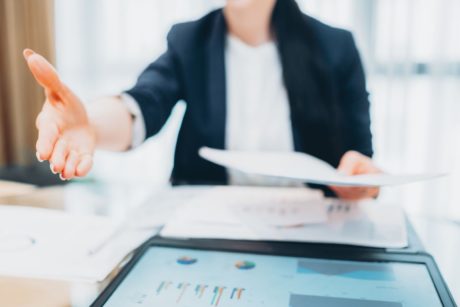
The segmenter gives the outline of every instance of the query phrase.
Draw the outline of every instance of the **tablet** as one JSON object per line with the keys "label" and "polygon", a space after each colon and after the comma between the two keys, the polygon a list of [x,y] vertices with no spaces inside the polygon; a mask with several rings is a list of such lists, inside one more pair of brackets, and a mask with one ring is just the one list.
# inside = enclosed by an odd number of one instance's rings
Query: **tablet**
{"label": "tablet", "polygon": [[257,242],[236,243],[214,241],[179,241],[160,239],[154,239],[144,246],[101,295],[92,306],[120,307],[141,306],[236,306],[301,307],[305,306],[326,307],[385,307],[454,306],[454,303],[431,257],[425,254],[415,254],[411,255],[385,252],[353,252],[349,249],[326,247],[306,248],[298,244],[264,244]]}

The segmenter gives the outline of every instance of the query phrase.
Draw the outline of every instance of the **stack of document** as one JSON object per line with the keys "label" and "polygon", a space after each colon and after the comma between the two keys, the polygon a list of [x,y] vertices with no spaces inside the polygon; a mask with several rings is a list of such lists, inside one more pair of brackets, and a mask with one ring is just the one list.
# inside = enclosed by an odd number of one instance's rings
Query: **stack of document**
{"label": "stack of document", "polygon": [[86,281],[95,282],[104,280],[123,259],[130,252],[153,234],[151,229],[139,229],[126,226],[121,232],[119,226],[107,217],[91,216],[79,216],[55,210],[16,206],[0,205],[0,275]]}
{"label": "stack of document", "polygon": [[279,241],[318,242],[393,248],[407,247],[407,237],[404,213],[400,207],[382,204],[377,201],[348,203],[335,199],[324,198],[322,192],[306,188],[226,187],[192,187],[169,188],[152,196],[149,202],[129,214],[124,222],[118,224],[108,217],[75,215],[55,210],[16,206],[0,205],[0,275],[86,281],[95,282],[104,280],[130,252],[151,236],[155,235],[164,224],[161,236],[180,238],[208,238]]}
{"label": "stack of document", "polygon": [[324,198],[321,193],[305,188],[273,188],[215,187],[203,192],[180,207],[162,230],[161,235],[166,237],[183,238],[204,238],[250,240],[313,242],[344,244],[388,248],[402,248],[408,246],[404,212],[400,206],[382,204],[375,201],[367,201],[355,203],[344,202],[336,199]]}
{"label": "stack of document", "polygon": [[130,212],[123,221],[115,221],[108,217],[89,215],[76,215],[62,211],[14,205],[0,205],[0,275],[11,276],[79,281],[98,282],[103,280],[136,248],[146,240],[157,233],[165,223],[183,203],[201,194],[200,191],[209,190],[205,187],[181,187],[179,188],[168,188],[155,192],[147,203]]}

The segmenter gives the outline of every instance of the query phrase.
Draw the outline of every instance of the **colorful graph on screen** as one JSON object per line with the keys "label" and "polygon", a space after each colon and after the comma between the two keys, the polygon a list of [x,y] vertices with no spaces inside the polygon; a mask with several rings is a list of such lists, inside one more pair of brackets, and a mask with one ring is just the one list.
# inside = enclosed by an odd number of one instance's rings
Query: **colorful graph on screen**
{"label": "colorful graph on screen", "polygon": [[195,264],[198,260],[195,258],[187,256],[183,256],[183,257],[178,258],[176,262],[179,264],[184,265],[188,265]]}
{"label": "colorful graph on screen", "polygon": [[250,270],[254,268],[255,268],[256,264],[254,262],[250,261],[239,261],[235,263],[235,267],[241,270]]}
{"label": "colorful graph on screen", "polygon": [[219,306],[225,302],[242,300],[245,289],[237,287],[214,286],[203,284],[194,284],[187,282],[183,282],[161,281],[156,289],[156,296],[163,301],[179,304],[185,301],[189,303],[195,302],[204,303],[208,300],[209,306]]}

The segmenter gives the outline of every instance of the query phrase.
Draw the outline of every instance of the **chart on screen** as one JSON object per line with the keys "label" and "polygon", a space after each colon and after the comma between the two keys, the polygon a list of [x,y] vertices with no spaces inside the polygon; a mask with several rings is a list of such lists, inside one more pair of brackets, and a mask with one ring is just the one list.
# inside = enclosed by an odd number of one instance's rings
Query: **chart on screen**
{"label": "chart on screen", "polygon": [[135,299],[137,304],[142,305],[149,298],[159,304],[172,305],[184,303],[188,305],[227,306],[231,303],[238,307],[238,303],[244,300],[245,292],[246,289],[242,287],[238,287],[206,284],[189,282],[183,281],[177,282],[169,280],[162,280],[157,286],[153,294],[141,294]]}
{"label": "chart on screen", "polygon": [[[215,251],[204,251],[188,249],[160,247],[152,247],[147,251],[120,285],[104,306],[109,307],[148,307],[152,306],[177,307],[301,307],[305,306],[324,307],[338,306],[355,307],[395,307],[442,306],[425,267],[417,264],[337,260],[310,258],[302,258]],[[413,286],[413,280],[417,280],[417,287]]]}

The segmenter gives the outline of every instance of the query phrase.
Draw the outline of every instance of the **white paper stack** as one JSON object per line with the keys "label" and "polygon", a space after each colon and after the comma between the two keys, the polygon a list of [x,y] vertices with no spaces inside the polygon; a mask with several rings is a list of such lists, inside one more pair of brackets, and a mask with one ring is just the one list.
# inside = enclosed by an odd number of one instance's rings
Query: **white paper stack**
{"label": "white paper stack", "polygon": [[368,201],[356,203],[348,203],[335,199],[322,198],[322,195],[305,188],[253,188],[231,187],[215,187],[195,198],[183,206],[173,215],[160,234],[165,237],[253,240],[310,242],[318,242],[389,248],[402,248],[408,245],[404,212],[399,206],[381,204],[376,201]]}
{"label": "white paper stack", "polygon": [[[27,207],[0,205],[0,275],[24,277],[59,279],[67,280],[102,281],[120,262],[131,251],[152,235],[152,229],[132,229],[128,227],[118,235],[114,236],[118,226],[110,218],[95,216],[79,216],[55,210]],[[97,253],[90,252],[97,248]]]}

